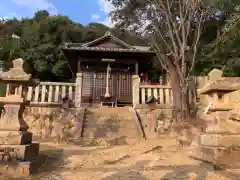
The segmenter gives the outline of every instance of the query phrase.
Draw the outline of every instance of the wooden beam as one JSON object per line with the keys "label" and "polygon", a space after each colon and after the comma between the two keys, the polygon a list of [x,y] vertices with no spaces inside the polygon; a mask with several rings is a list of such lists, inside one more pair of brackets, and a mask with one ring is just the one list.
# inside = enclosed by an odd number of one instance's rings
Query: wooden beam
{"label": "wooden beam", "polygon": [[[135,64],[136,62],[136,60],[129,59],[123,58],[118,58],[118,59],[116,58],[114,63],[129,64]],[[92,58],[88,57],[88,58],[81,59],[81,62],[92,62],[96,63],[94,62],[103,63],[101,56],[100,58]]]}

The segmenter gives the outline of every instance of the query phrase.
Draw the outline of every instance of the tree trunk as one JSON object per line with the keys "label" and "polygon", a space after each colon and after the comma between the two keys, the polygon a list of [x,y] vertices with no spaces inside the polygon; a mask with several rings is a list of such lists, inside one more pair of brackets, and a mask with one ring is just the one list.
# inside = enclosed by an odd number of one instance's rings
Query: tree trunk
{"label": "tree trunk", "polygon": [[[170,69],[170,76],[172,89],[173,101],[173,119],[176,121],[180,121],[189,116],[189,112],[188,97],[188,91],[184,91],[182,90],[181,81],[180,77],[177,72],[176,69],[172,69],[171,71]],[[183,86],[184,86],[188,85],[184,83]]]}

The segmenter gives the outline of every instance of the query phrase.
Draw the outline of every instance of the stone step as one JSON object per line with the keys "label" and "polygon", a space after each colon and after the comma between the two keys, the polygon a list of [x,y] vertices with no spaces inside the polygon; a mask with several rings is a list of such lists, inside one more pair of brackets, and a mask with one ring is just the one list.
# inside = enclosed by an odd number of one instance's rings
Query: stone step
{"label": "stone step", "polygon": [[89,125],[87,125],[83,126],[84,129],[82,130],[86,129],[91,130],[95,130],[97,129],[107,131],[119,132],[121,130],[125,132],[125,133],[129,130],[136,130],[136,127],[134,126],[120,126],[114,125],[110,126],[106,126],[102,125],[104,126]]}
{"label": "stone step", "polygon": [[92,129],[99,129],[97,128],[106,129],[112,129],[110,128],[117,129],[122,129],[129,130],[133,129],[136,130],[136,125],[134,121],[128,122],[111,123],[102,123],[100,124],[92,122],[87,122],[89,121],[85,120],[84,119],[83,128]]}
{"label": "stone step", "polygon": [[80,144],[84,146],[110,146],[123,145],[127,145],[134,144],[139,142],[139,140],[135,138],[123,138],[120,137],[116,138],[88,138],[84,138],[82,139]]}
{"label": "stone step", "polygon": [[120,118],[118,119],[122,118],[125,119],[130,117],[133,115],[130,113],[107,113],[107,112],[100,114],[102,113],[96,113],[92,112],[94,113],[85,113],[85,114],[84,116],[88,118],[92,118],[93,119],[102,117],[113,118]]}
{"label": "stone step", "polygon": [[125,112],[129,111],[130,107],[119,107],[115,108],[117,107],[110,108],[112,107],[107,107],[93,108],[90,107],[89,109],[88,107],[86,112],[96,112],[94,113],[98,112],[102,113],[103,112],[113,113],[114,112]]}
{"label": "stone step", "polygon": [[126,121],[94,121],[86,119],[84,119],[83,124],[96,125],[94,124],[99,125],[104,125],[102,124],[111,125],[123,125],[121,126],[134,124],[136,123],[132,120]]}
{"label": "stone step", "polygon": [[98,135],[89,133],[85,133],[83,137],[86,138],[116,138],[126,136],[124,137],[131,138],[136,138],[136,134],[134,133],[127,136],[126,135],[122,133],[123,134],[114,134],[110,133],[112,134],[108,134]]}
{"label": "stone step", "polygon": [[118,121],[131,121],[133,118],[132,114],[128,114],[130,115],[122,116],[118,116],[120,115],[114,116],[116,117],[106,115],[96,116],[89,116],[85,115],[84,118],[89,120],[96,121],[104,121],[108,120],[109,122],[109,120]]}
{"label": "stone step", "polygon": [[98,133],[96,132],[102,133],[100,132],[110,133],[121,134],[130,135],[128,134],[133,133],[137,134],[137,128],[135,127],[124,127],[126,128],[122,127],[118,128],[114,127],[103,128],[99,127],[84,127],[82,132],[84,133],[87,132],[94,132]]}
{"label": "stone step", "polygon": [[83,123],[83,127],[82,138],[83,136],[82,145],[96,145],[100,144],[107,145],[129,144],[129,140],[134,141],[138,140],[138,130],[135,122],[132,116],[132,113],[129,108],[87,108]]}
{"label": "stone step", "polygon": [[121,133],[127,135],[131,132],[135,132],[138,130],[134,128],[125,128],[119,127],[121,128],[111,127],[107,128],[95,127],[85,127],[82,132],[84,133],[87,132],[94,132],[98,133],[99,131],[99,133],[103,132],[108,133],[113,133],[117,134]]}
{"label": "stone step", "polygon": [[38,156],[39,152],[39,144],[37,143],[32,143],[34,144],[24,145],[0,145],[0,155],[3,157],[0,157],[4,160],[15,160],[26,161],[30,161],[34,159]]}
{"label": "stone step", "polygon": [[88,116],[90,117],[86,116],[84,118],[89,120],[90,121],[99,121],[99,122],[112,120],[113,121],[131,121],[133,119],[132,116],[124,117],[120,117],[114,118],[106,116],[96,117]]}
{"label": "stone step", "polygon": [[[121,133],[115,134],[111,133],[107,134],[108,133],[100,135],[94,133],[86,132],[87,133],[83,133],[83,137],[86,138],[112,138],[116,137],[115,138],[123,136],[127,135],[125,133]],[[136,138],[137,134],[135,132],[133,133],[127,133],[129,134],[125,137],[130,138]]]}
{"label": "stone step", "polygon": [[129,112],[117,112],[113,113],[103,112],[105,113],[101,112],[87,112],[83,115],[90,117],[105,116],[114,117],[118,116],[116,117],[127,117],[132,114],[128,111]]}
{"label": "stone step", "polygon": [[87,128],[94,129],[98,128],[105,129],[113,128],[116,129],[121,129],[123,128],[126,129],[124,128],[129,129],[135,129],[136,127],[137,126],[133,123],[119,124],[98,124],[84,123],[83,126],[83,128]]}

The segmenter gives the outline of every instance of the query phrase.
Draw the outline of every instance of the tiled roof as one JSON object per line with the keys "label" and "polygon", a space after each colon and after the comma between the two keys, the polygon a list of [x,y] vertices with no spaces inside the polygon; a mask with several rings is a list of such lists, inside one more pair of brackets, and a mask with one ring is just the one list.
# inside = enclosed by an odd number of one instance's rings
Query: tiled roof
{"label": "tiled roof", "polygon": [[61,48],[66,50],[77,50],[82,51],[80,50],[91,51],[105,51],[122,52],[138,52],[142,53],[140,52],[150,53],[154,51],[150,51],[150,48],[143,47],[141,49],[139,45],[138,48],[134,48],[136,47],[132,46],[133,47],[128,49],[124,48],[115,48],[99,47],[91,47],[83,46],[79,44],[78,45],[74,43],[68,43],[64,44]]}
{"label": "tiled roof", "polygon": [[97,43],[109,38],[120,44],[124,47],[128,48],[132,48],[130,47],[132,46],[127,43],[119,39],[113,35],[112,35],[111,31],[107,31],[104,35],[104,36],[101,37],[87,43],[83,44],[83,46],[85,46],[89,47]]}
{"label": "tiled roof", "polygon": [[[97,51],[122,52],[132,52],[149,53],[153,53],[153,51],[151,51],[151,48],[146,46],[132,46],[121,40],[112,35],[111,32],[106,32],[105,35],[90,42],[86,43],[66,43],[62,46],[60,47],[64,50],[68,50],[87,51]],[[107,38],[110,38],[116,42],[122,45],[123,48],[105,47],[97,47],[91,46],[98,42],[102,41],[103,40]]]}

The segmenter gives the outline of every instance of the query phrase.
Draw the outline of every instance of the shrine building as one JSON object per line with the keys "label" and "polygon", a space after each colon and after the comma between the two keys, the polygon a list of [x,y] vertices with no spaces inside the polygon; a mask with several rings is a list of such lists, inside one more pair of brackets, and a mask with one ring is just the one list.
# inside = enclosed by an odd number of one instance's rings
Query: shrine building
{"label": "shrine building", "polygon": [[65,43],[61,48],[69,64],[71,69],[76,76],[76,82],[77,90],[75,98],[79,107],[84,103],[98,104],[106,102],[114,102],[115,106],[126,105],[132,105],[133,97],[132,98],[133,84],[133,76],[139,74],[139,65],[145,61],[146,62],[152,59],[156,55],[149,47],[141,46],[132,46],[113,36],[110,32],[106,32],[105,35],[90,42],[82,44],[78,43]]}

